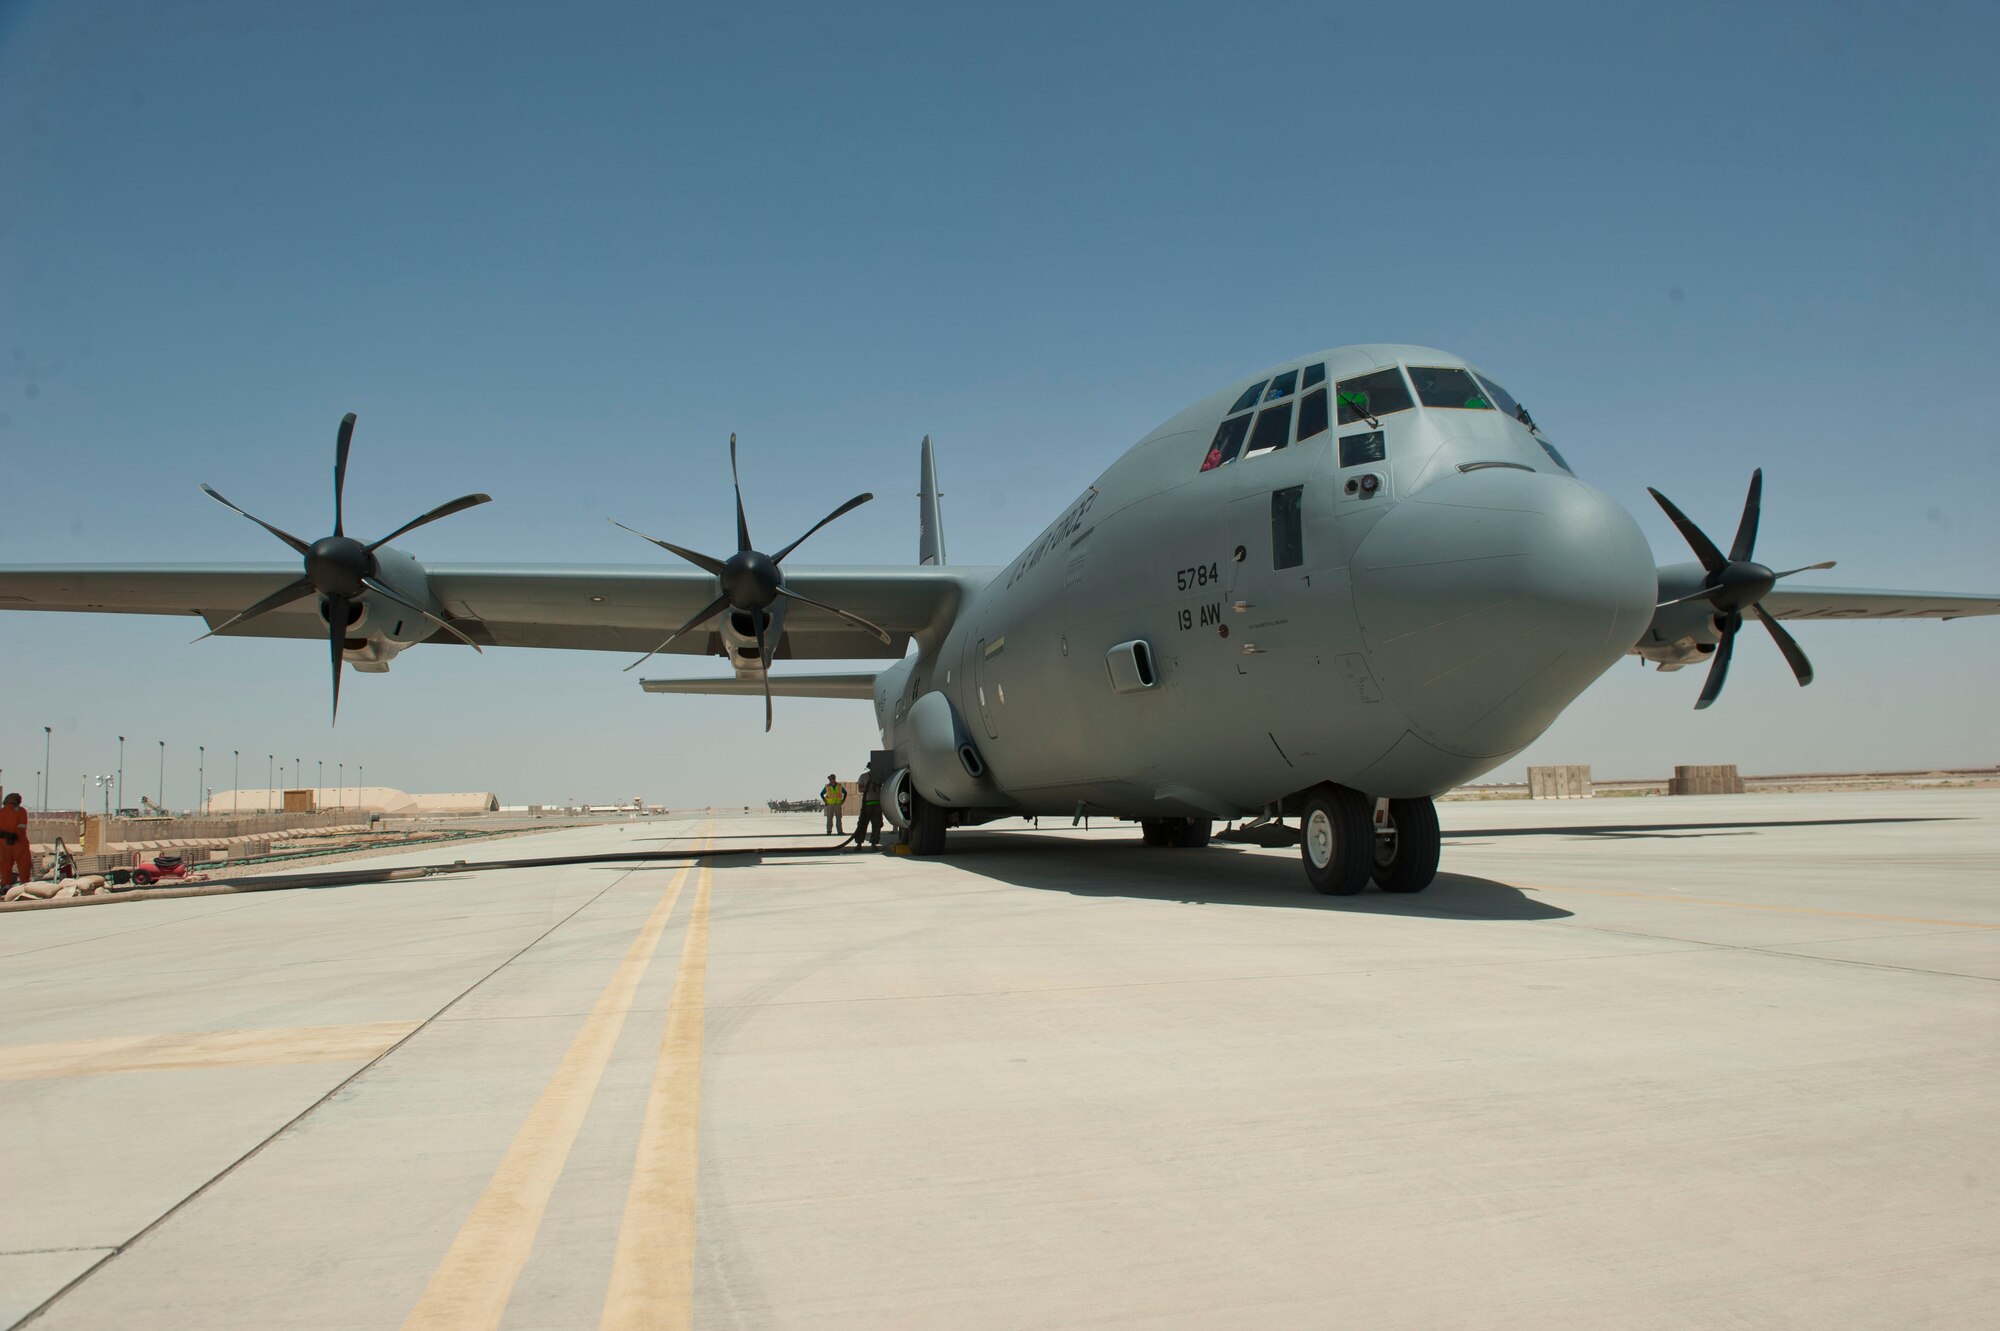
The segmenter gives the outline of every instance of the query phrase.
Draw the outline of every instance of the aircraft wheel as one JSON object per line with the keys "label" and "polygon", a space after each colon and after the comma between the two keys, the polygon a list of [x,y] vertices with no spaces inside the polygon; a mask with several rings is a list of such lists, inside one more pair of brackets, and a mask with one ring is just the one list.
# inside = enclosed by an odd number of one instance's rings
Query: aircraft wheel
{"label": "aircraft wheel", "polygon": [[1169,845],[1169,821],[1164,819],[1141,819],[1140,824],[1144,845],[1156,847]]}
{"label": "aircraft wheel", "polygon": [[1353,895],[1366,886],[1373,863],[1374,838],[1368,803],[1356,792],[1339,786],[1322,786],[1310,793],[1303,810],[1301,852],[1307,878],[1315,890],[1324,895]]}
{"label": "aircraft wheel", "polygon": [[1384,892],[1412,893],[1424,890],[1434,880],[1440,859],[1441,836],[1437,814],[1432,799],[1392,799],[1388,807],[1391,836],[1375,835],[1372,877]]}
{"label": "aircraft wheel", "polygon": [[944,853],[947,828],[947,811],[942,807],[932,804],[913,789],[909,793],[911,805],[909,840],[912,854],[919,856],[937,856]]}
{"label": "aircraft wheel", "polygon": [[1212,819],[1199,819],[1176,818],[1167,821],[1167,845],[1178,848],[1200,848],[1209,845],[1212,833]]}

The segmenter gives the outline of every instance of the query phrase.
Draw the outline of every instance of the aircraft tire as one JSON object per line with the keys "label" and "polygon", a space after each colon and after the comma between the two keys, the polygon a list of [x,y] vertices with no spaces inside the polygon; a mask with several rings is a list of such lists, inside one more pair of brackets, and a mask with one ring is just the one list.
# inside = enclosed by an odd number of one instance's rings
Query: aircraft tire
{"label": "aircraft tire", "polygon": [[909,792],[911,804],[911,825],[909,831],[909,842],[912,854],[918,856],[938,856],[944,854],[947,829],[947,813],[945,809],[929,802],[913,789]]}
{"label": "aircraft tire", "polygon": [[1144,844],[1151,847],[1161,847],[1170,845],[1169,824],[1167,819],[1141,819],[1140,824]]}
{"label": "aircraft tire", "polygon": [[1353,895],[1366,887],[1373,865],[1374,838],[1368,803],[1357,793],[1344,787],[1329,785],[1315,788],[1307,798],[1301,817],[1301,857],[1309,883],[1322,895]]}
{"label": "aircraft tire", "polygon": [[1212,834],[1212,820],[1202,819],[1175,818],[1166,821],[1166,844],[1176,848],[1201,848],[1209,845]]}
{"label": "aircraft tire", "polygon": [[1391,799],[1388,812],[1396,834],[1386,847],[1380,838],[1371,838],[1375,847],[1371,877],[1384,892],[1411,893],[1423,891],[1435,878],[1440,858],[1441,836],[1437,814],[1432,799]]}

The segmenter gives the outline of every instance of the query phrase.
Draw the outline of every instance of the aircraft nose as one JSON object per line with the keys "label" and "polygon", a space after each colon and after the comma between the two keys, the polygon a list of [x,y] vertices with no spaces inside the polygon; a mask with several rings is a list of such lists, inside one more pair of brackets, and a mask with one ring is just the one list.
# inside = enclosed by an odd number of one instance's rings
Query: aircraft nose
{"label": "aircraft nose", "polygon": [[1658,582],[1651,552],[1634,519],[1610,497],[1568,476],[1491,466],[1448,476],[1426,485],[1382,517],[1356,552],[1353,568],[1354,602],[1377,681],[1422,737],[1443,750],[1469,757],[1510,756],[1538,736],[1577,695],[1632,647],[1651,620]]}

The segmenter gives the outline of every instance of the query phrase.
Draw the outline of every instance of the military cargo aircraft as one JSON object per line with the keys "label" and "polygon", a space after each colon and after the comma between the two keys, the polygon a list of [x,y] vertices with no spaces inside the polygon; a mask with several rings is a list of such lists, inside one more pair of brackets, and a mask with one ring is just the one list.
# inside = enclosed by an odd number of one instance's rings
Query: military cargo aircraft
{"label": "military cargo aircraft", "polygon": [[[376,673],[416,642],[726,656],[732,677],[642,681],[648,692],[757,694],[782,695],[872,699],[888,757],[887,809],[917,855],[942,853],[949,829],[1008,817],[1093,814],[1136,821],[1149,845],[1203,847],[1217,819],[1300,844],[1307,880],[1322,894],[1422,891],[1438,869],[1440,834],[1432,797],[1507,762],[1620,657],[1635,653],[1665,671],[1708,662],[1699,708],[1719,696],[1742,625],[1761,623],[1804,686],[1813,668],[1781,621],[2000,614],[2000,596],[1777,586],[1822,563],[1780,572],[1756,561],[1762,474],[1756,473],[1727,554],[1665,496],[1652,492],[1697,558],[1658,568],[1636,522],[1617,502],[1580,480],[1526,410],[1486,372],[1449,353],[1419,346],[1362,344],[1293,359],[1223,388],[1174,415],[1116,459],[1011,563],[998,569],[947,563],[930,440],[921,452],[918,566],[785,566],[804,539],[873,496],[860,494],[771,556],[755,548],[736,481],[737,551],[722,558],[647,536],[690,567],[425,564],[388,542],[489,498],[467,494],[367,544],[345,535],[341,509],[354,417],[336,435],[334,534],[309,543],[213,496],[283,541],[304,564],[0,569],[0,609],[200,615],[214,634],[327,640],[337,715],[342,664]],[[891,660],[879,672],[782,674],[772,661]]]}

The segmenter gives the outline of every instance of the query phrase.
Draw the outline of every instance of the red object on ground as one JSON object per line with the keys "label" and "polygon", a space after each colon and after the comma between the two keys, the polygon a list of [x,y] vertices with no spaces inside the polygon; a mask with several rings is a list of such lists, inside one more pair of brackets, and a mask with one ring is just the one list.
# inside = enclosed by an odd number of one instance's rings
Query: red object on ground
{"label": "red object on ground", "polygon": [[150,861],[139,862],[132,869],[132,881],[135,886],[143,887],[151,885],[163,878],[185,878],[189,868],[181,856],[161,854]]}

